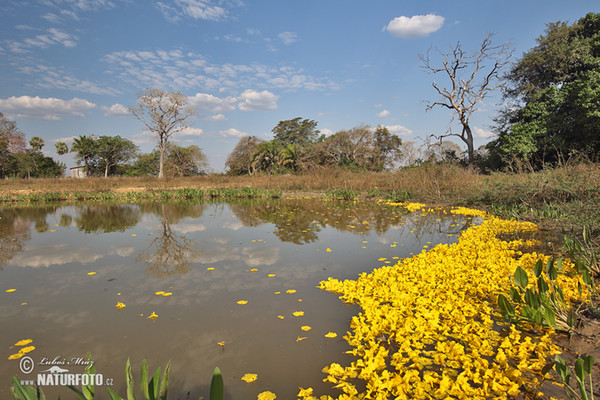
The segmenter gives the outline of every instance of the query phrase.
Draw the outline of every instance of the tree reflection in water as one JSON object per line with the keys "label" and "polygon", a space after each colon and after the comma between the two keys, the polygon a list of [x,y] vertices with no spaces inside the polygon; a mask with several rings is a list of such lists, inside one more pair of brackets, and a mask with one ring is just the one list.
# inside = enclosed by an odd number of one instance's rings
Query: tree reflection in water
{"label": "tree reflection in water", "polygon": [[186,205],[175,203],[163,203],[159,204],[147,204],[142,206],[143,212],[151,212],[159,216],[161,220],[161,229],[158,235],[142,253],[137,257],[137,261],[144,261],[148,267],[146,271],[150,274],[156,277],[165,277],[176,274],[183,274],[187,272],[191,269],[191,259],[197,256],[197,252],[194,250],[192,241],[183,235],[174,232],[172,225],[176,224],[182,219],[186,217],[200,218],[205,208],[204,204]]}

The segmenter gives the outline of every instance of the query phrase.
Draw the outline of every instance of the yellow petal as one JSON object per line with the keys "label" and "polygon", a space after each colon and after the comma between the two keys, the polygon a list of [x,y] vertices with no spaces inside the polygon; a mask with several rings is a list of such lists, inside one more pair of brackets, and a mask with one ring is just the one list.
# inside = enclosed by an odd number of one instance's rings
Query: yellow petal
{"label": "yellow petal", "polygon": [[25,355],[23,354],[25,353],[18,353],[14,354],[8,357],[9,360],[17,359]]}
{"label": "yellow petal", "polygon": [[153,311],[151,315],[146,318],[150,319],[155,320],[158,318],[158,315]]}
{"label": "yellow petal", "polygon": [[257,380],[257,374],[247,373],[240,379],[242,380],[248,383],[249,383],[253,382]]}
{"label": "yellow petal", "polygon": [[162,291],[158,291],[154,293],[156,294],[154,295],[162,295],[166,292]]}
{"label": "yellow petal", "polygon": [[216,268],[212,267],[208,267],[207,270],[210,271],[214,270]]}
{"label": "yellow petal", "polygon": [[327,247],[326,252],[332,252],[332,251],[329,247],[328,249]]}
{"label": "yellow petal", "polygon": [[88,276],[89,274],[91,276],[96,274],[96,272],[88,272]]}
{"label": "yellow petal", "polygon": [[248,303],[248,301],[246,300],[240,300],[236,302],[238,303],[236,304],[244,305]]}
{"label": "yellow petal", "polygon": [[337,337],[337,333],[331,332],[327,332],[329,333],[325,334],[325,337],[329,338],[333,338]]}
{"label": "yellow petal", "polygon": [[291,294],[296,293],[296,290],[292,289],[288,290],[287,289],[286,293]]}
{"label": "yellow petal", "polygon": [[34,340],[30,339],[23,339],[25,340],[21,340],[13,345],[17,346],[24,346],[32,342]]}
{"label": "yellow petal", "polygon": [[301,330],[306,331],[312,330],[311,329],[311,327],[309,326],[303,326],[302,325]]}
{"label": "yellow petal", "polygon": [[304,312],[302,311],[295,311],[297,312],[293,312],[293,315],[297,317],[299,316],[303,316],[304,314]]}
{"label": "yellow petal", "polygon": [[303,340],[307,339],[307,337],[297,337],[296,341],[299,342]]}
{"label": "yellow petal", "polygon": [[116,307],[120,310],[125,307],[127,306],[124,303],[120,302],[119,301],[116,305]]}
{"label": "yellow petal", "polygon": [[19,350],[19,353],[24,354],[26,354],[34,350],[35,350],[35,346],[27,346],[29,347],[25,347]]}

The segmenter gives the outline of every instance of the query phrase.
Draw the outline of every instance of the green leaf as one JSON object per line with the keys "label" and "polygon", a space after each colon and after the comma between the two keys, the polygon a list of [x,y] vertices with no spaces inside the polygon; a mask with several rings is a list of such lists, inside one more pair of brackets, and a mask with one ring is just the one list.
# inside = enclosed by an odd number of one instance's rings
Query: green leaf
{"label": "green leaf", "polygon": [[523,301],[517,289],[513,287],[511,287],[510,290],[511,300],[516,303],[523,303]]}
{"label": "green leaf", "polygon": [[515,310],[513,306],[510,302],[503,294],[499,294],[498,297],[498,305],[503,316],[508,319],[512,319],[513,318],[515,314]]}
{"label": "green leaf", "polygon": [[169,360],[165,368],[162,379],[158,395],[160,400],[167,400],[168,387],[168,383],[170,372],[171,360]]}
{"label": "green leaf", "polygon": [[148,400],[149,399],[148,386],[148,367],[146,359],[143,359],[141,369],[140,382],[140,386],[144,399]]}
{"label": "green leaf", "polygon": [[536,277],[540,277],[542,273],[543,269],[543,263],[541,259],[536,262],[536,263],[533,270],[534,274]]}
{"label": "green leaf", "polygon": [[23,400],[37,400],[36,397],[35,392],[32,387],[28,386],[23,386],[18,378],[14,377],[12,379],[13,384],[12,389],[17,395],[16,399]]}
{"label": "green leaf", "polygon": [[211,381],[210,392],[210,400],[223,400],[224,391],[223,386],[223,379],[219,368],[217,366],[213,372],[213,376]]}
{"label": "green leaf", "polygon": [[524,298],[526,303],[530,306],[535,309],[539,308],[540,304],[540,302],[539,295],[530,289],[527,289]]}
{"label": "green leaf", "polygon": [[111,389],[109,388],[107,388],[107,391],[110,397],[110,400],[125,400],[122,398],[116,393]]}
{"label": "green leaf", "polygon": [[557,270],[554,265],[554,263],[552,263],[548,269],[547,272],[547,274],[551,281],[555,281],[557,278]]}
{"label": "green leaf", "polygon": [[529,321],[534,321],[535,314],[535,310],[529,306],[528,305],[524,305],[521,309],[521,316],[525,319]]}
{"label": "green leaf", "polygon": [[149,396],[148,400],[155,400],[157,399],[159,384],[160,377],[161,367],[158,367],[155,373],[151,379],[149,385],[148,383],[148,388]]}
{"label": "green leaf", "polygon": [[558,271],[562,271],[562,269],[563,257],[561,257],[557,259],[556,263],[556,267]]}
{"label": "green leaf", "polygon": [[528,277],[526,272],[519,266],[516,270],[514,274],[514,278],[516,283],[519,287],[524,288],[527,286],[528,282]]}
{"label": "green leaf", "polygon": [[581,358],[579,356],[575,362],[575,375],[581,394],[581,398],[587,400],[588,398],[584,382],[586,376],[586,372],[584,366],[584,360]]}
{"label": "green leaf", "polygon": [[571,308],[567,316],[567,324],[569,327],[573,327],[577,321],[577,315],[574,309]]}
{"label": "green leaf", "polygon": [[545,280],[544,280],[542,276],[539,276],[538,279],[538,289],[540,293],[546,293],[549,289],[549,287]]}
{"label": "green leaf", "polygon": [[549,274],[549,270],[552,265],[553,265],[554,261],[553,257],[551,257],[547,260],[545,268],[546,274]]}
{"label": "green leaf", "polygon": [[587,269],[583,271],[582,278],[584,282],[587,286],[591,286],[592,284],[592,280],[589,271]]}
{"label": "green leaf", "polygon": [[554,367],[556,371],[557,371],[563,382],[564,383],[568,385],[570,381],[570,373],[569,369],[564,360],[560,355],[556,355],[555,358],[555,362]]}
{"label": "green leaf", "polygon": [[541,310],[537,309],[539,310],[535,310],[533,318],[534,323],[535,323],[538,325],[542,325],[544,321],[545,317]]}
{"label": "green leaf", "polygon": [[593,356],[589,355],[585,358],[583,368],[584,366],[584,372],[588,375],[590,375],[591,374],[593,365],[595,360]]}
{"label": "green leaf", "polygon": [[546,308],[544,314],[545,320],[547,325],[551,327],[554,327],[556,323],[554,312],[550,308]]}
{"label": "green leaf", "polygon": [[127,400],[135,400],[135,385],[132,373],[132,371],[129,357],[126,363],[126,372],[127,394]]}

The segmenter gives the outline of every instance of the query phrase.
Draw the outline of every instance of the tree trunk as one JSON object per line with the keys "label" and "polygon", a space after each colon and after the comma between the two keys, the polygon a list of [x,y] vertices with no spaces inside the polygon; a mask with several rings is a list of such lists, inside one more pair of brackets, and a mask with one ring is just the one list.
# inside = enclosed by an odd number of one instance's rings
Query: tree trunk
{"label": "tree trunk", "polygon": [[166,147],[166,140],[162,137],[161,137],[159,145],[159,154],[160,152],[159,159],[159,169],[158,178],[163,178],[164,176],[163,170],[164,156],[165,151]]}
{"label": "tree trunk", "polygon": [[106,178],[108,177],[109,165],[107,162],[105,169],[105,173],[104,177]]}

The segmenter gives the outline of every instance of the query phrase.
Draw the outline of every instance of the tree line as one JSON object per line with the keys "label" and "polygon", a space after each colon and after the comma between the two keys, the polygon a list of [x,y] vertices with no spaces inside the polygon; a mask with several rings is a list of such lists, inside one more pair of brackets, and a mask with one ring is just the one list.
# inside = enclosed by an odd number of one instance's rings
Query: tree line
{"label": "tree line", "polygon": [[[241,138],[226,160],[227,173],[235,175],[265,173],[300,173],[319,167],[341,167],[355,170],[376,171],[426,162],[458,162],[468,165],[477,165],[483,170],[496,170],[526,166],[532,170],[561,163],[571,157],[597,161],[600,154],[600,13],[590,13],[572,24],[560,21],[548,24],[545,33],[536,40],[538,44],[513,63],[508,62],[513,54],[508,44],[494,45],[489,34],[475,51],[469,53],[458,43],[450,48],[450,52],[433,55],[429,52],[419,60],[425,72],[445,78],[447,85],[435,81],[431,84],[439,98],[427,104],[427,110],[438,108],[450,110],[452,115],[448,130],[442,134],[430,133],[420,149],[412,142],[405,142],[382,126],[373,128],[363,125],[340,131],[326,138],[317,128],[317,121],[298,117],[280,122],[272,129],[273,140],[264,140],[252,135]],[[76,152],[78,161],[83,162],[88,175],[108,176],[113,174],[128,175],[185,176],[208,173],[206,157],[198,146],[182,147],[168,142],[172,135],[187,128],[195,111],[188,107],[186,97],[177,92],[171,93],[155,89],[148,89],[138,95],[137,106],[128,109],[156,139],[156,150],[142,155],[132,142],[119,136],[78,136],[69,150],[65,143],[56,143],[57,154]],[[61,176],[66,166],[42,154],[43,139],[34,136],[27,147],[23,134],[14,123],[0,114],[0,177],[28,177]],[[470,118],[484,100],[496,90],[502,90],[503,104],[491,127],[496,137],[482,148],[475,149]],[[462,151],[449,137],[456,137],[467,147]],[[459,126],[459,132],[453,132],[454,124]]]}

